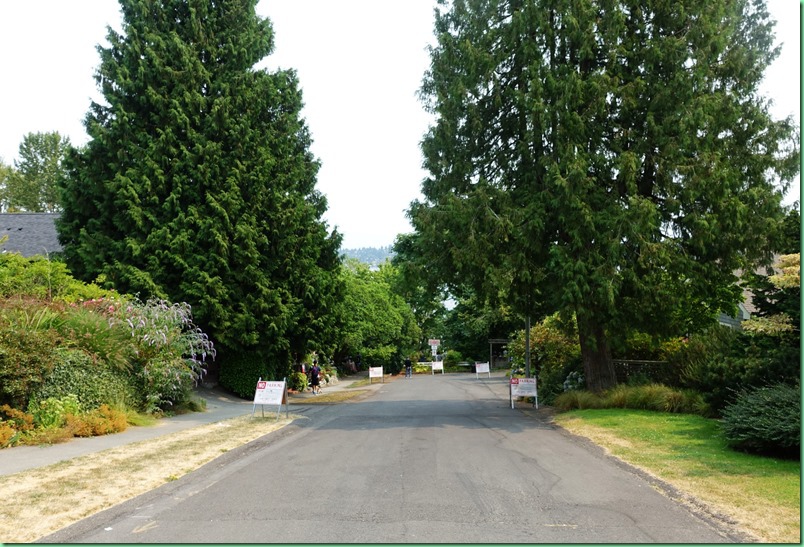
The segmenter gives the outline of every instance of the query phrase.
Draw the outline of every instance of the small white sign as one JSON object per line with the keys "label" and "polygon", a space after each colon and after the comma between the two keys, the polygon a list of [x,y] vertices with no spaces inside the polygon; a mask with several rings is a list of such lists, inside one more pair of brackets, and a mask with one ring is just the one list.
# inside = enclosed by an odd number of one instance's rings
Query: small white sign
{"label": "small white sign", "polygon": [[383,378],[383,367],[370,367],[369,370],[369,377],[372,378]]}
{"label": "small white sign", "polygon": [[285,381],[266,381],[260,380],[257,383],[254,399],[254,404],[267,405],[281,405],[286,402],[284,398],[285,392]]}
{"label": "small white sign", "polygon": [[486,373],[490,378],[490,367],[489,363],[475,363],[476,379],[480,373]]}
{"label": "small white sign", "polygon": [[534,397],[534,407],[538,409],[538,399],[536,382],[536,378],[510,378],[509,393],[511,408],[514,409],[514,397]]}
{"label": "small white sign", "polygon": [[434,374],[435,369],[436,370],[441,370],[442,374],[444,374],[444,365],[443,361],[435,361],[433,362],[432,363],[432,367],[431,374]]}
{"label": "small white sign", "polygon": [[512,378],[510,382],[511,386],[511,395],[515,397],[523,397],[536,396],[536,378]]}

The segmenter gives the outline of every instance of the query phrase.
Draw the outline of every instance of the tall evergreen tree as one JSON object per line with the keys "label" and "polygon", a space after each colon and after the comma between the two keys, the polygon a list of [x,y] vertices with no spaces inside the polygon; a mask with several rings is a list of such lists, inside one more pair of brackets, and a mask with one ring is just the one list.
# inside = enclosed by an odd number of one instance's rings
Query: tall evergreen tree
{"label": "tall evergreen tree", "polygon": [[86,280],[100,279],[124,292],[161,296],[192,303],[194,316],[219,347],[223,366],[245,354],[266,365],[271,376],[288,369],[292,352],[302,352],[312,332],[324,336],[319,329],[337,290],[340,236],[322,221],[327,201],[315,188],[318,164],[310,152],[310,135],[300,115],[303,100],[294,71],[267,72],[254,66],[274,49],[271,22],[255,15],[256,0],[120,0],[123,18],[122,33],[108,29],[109,47],[99,47],[101,62],[96,78],[106,103],[93,103],[85,121],[90,140],[84,149],[73,150],[68,160],[70,172],[63,186],[64,210],[58,229],[68,263],[74,274]]}
{"label": "tall evergreen tree", "polygon": [[587,385],[597,391],[615,384],[608,338],[638,325],[643,331],[679,333],[694,329],[720,309],[731,309],[740,297],[733,271],[757,261],[769,261],[770,237],[780,229],[782,192],[798,170],[798,142],[792,120],[772,120],[767,102],[757,91],[763,72],[779,51],[773,45],[773,24],[762,0],[665,1],[661,0],[455,0],[436,14],[437,45],[431,50],[432,62],[421,93],[437,121],[421,143],[430,177],[422,184],[424,200],[413,203],[409,212],[416,233],[408,244],[449,284],[468,283],[485,295],[502,294],[522,316],[553,309],[576,316]]}

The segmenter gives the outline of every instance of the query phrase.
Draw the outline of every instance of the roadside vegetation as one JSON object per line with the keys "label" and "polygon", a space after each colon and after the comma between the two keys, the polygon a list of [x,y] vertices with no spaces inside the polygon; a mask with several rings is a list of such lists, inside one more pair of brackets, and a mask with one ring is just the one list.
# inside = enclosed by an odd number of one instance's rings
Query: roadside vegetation
{"label": "roadside vegetation", "polygon": [[800,464],[797,460],[766,457],[733,450],[726,436],[716,420],[690,414],[674,414],[643,410],[619,409],[590,409],[564,412],[555,415],[555,422],[571,432],[588,438],[614,456],[671,485],[676,491],[670,494],[682,502],[694,505],[700,510],[702,501],[708,512],[737,524],[739,528],[752,534],[759,542],[800,544]]}

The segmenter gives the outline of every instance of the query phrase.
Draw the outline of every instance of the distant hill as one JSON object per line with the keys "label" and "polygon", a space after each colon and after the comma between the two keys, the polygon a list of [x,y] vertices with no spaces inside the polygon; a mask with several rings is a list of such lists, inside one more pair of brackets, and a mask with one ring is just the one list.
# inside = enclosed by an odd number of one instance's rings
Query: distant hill
{"label": "distant hill", "polygon": [[392,250],[392,246],[390,246],[375,248],[377,247],[367,247],[355,249],[342,249],[341,254],[348,258],[353,258],[363,263],[377,267],[387,259],[391,259],[394,255]]}

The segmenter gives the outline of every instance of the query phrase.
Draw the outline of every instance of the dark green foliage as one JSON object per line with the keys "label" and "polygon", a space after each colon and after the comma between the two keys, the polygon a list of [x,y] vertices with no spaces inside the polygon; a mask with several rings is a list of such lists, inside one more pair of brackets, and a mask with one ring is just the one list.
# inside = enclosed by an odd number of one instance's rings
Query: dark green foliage
{"label": "dark green foliage", "polygon": [[768,455],[783,455],[789,457],[796,457],[800,456],[801,430],[801,393],[799,385],[781,384],[740,392],[732,404],[723,409],[721,424],[727,440],[731,446],[743,450]]}
{"label": "dark green foliage", "polygon": [[257,384],[260,378],[264,380],[277,381],[286,376],[287,374],[269,361],[264,355],[257,352],[245,352],[238,354],[227,354],[225,362],[222,367],[219,380],[221,385],[244,399],[253,399]]}
{"label": "dark green foliage", "polygon": [[717,326],[703,333],[691,336],[689,340],[672,359],[674,366],[681,369],[681,385],[702,393],[713,412],[718,413],[733,400],[734,394],[747,388],[764,386],[770,381],[796,383],[800,375],[800,361],[796,358],[785,358],[786,354],[798,355],[794,348],[784,352],[777,339],[735,331],[727,327]]}
{"label": "dark green foliage", "polygon": [[422,95],[437,120],[421,144],[429,175],[422,185],[423,199],[412,204],[409,215],[415,232],[407,242],[424,270],[450,289],[467,284],[486,298],[502,300],[520,317],[558,310],[576,318],[586,380],[591,390],[601,391],[615,384],[609,340],[636,327],[651,334],[679,336],[712,323],[718,310],[732,310],[741,295],[733,271],[768,258],[783,216],[780,204],[782,192],[799,172],[798,132],[791,120],[774,120],[758,90],[764,70],[779,53],[773,45],[772,23],[762,2],[628,1],[456,0],[438,13],[431,68],[424,80]]}
{"label": "dark green foliage", "polygon": [[0,315],[0,405],[7,404],[16,409],[26,409],[32,394],[42,387],[53,368],[56,361],[55,349],[61,342],[61,337],[55,330],[34,328]]}
{"label": "dark green foliage", "polygon": [[223,353],[246,354],[258,348],[269,361],[288,366],[292,352],[303,352],[307,343],[323,343],[332,337],[331,309],[338,290],[336,279],[340,235],[329,232],[322,218],[327,201],[315,188],[318,164],[309,151],[310,137],[300,114],[302,98],[294,71],[269,72],[253,68],[274,48],[271,23],[255,15],[256,0],[213,2],[122,0],[123,32],[108,31],[109,48],[100,47],[101,64],[96,77],[106,104],[93,103],[84,123],[91,140],[68,157],[69,176],[63,184],[64,212],[57,227],[70,269],[82,280],[100,280],[122,292],[191,303],[195,319]]}
{"label": "dark green foliage", "polygon": [[84,350],[59,348],[54,354],[55,366],[31,399],[39,401],[52,397],[61,398],[71,394],[76,395],[84,410],[90,410],[106,404],[116,408],[127,408],[138,409],[142,407],[140,397],[133,383],[133,378],[124,372],[95,363]]}
{"label": "dark green foliage", "polygon": [[[556,396],[564,392],[564,383],[570,373],[581,373],[583,368],[577,334],[569,323],[562,322],[558,316],[552,316],[532,325],[530,335],[532,373],[538,377],[539,400],[545,404],[552,404]],[[525,359],[525,330],[514,332],[508,348],[508,352],[516,366],[524,367]]]}

